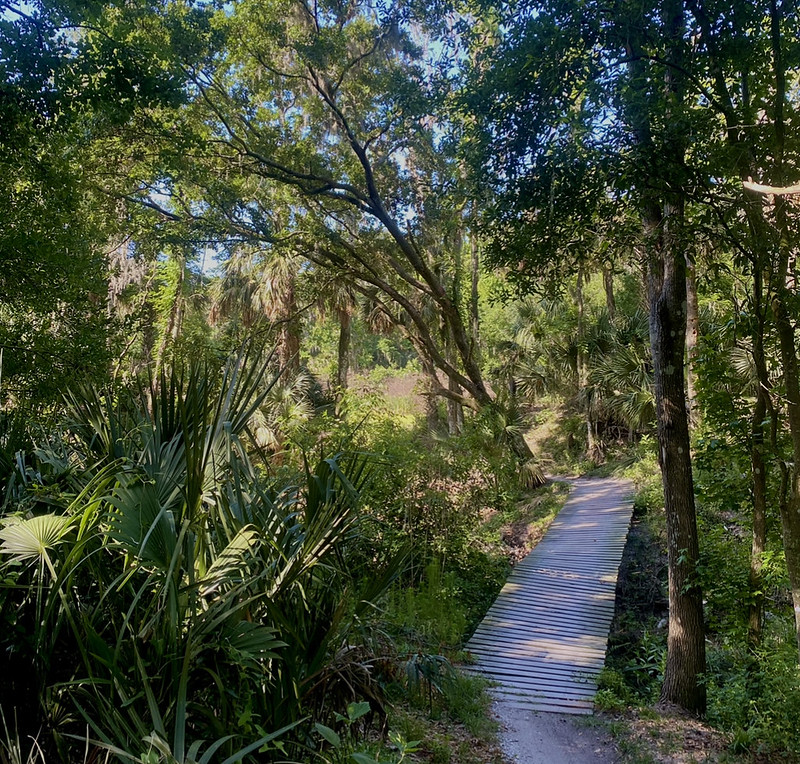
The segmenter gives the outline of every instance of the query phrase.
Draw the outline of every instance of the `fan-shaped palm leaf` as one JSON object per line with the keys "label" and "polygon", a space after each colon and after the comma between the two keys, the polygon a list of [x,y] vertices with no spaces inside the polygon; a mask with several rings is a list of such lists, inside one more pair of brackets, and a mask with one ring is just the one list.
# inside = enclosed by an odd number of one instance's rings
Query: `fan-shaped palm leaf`
{"label": "fan-shaped palm leaf", "polygon": [[47,514],[28,518],[12,517],[5,521],[0,531],[0,553],[6,554],[14,560],[21,561],[41,558],[64,541],[74,524],[73,518],[69,516]]}

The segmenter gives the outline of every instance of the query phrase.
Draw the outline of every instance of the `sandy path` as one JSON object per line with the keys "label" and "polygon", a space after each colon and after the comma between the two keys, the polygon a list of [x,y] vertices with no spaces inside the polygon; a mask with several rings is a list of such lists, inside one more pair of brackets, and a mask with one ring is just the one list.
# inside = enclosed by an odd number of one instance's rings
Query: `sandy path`
{"label": "sandy path", "polygon": [[602,726],[591,726],[591,717],[585,717],[533,711],[511,707],[497,700],[494,704],[494,712],[501,725],[499,737],[502,750],[514,764],[613,764],[620,760],[620,755],[608,732]]}

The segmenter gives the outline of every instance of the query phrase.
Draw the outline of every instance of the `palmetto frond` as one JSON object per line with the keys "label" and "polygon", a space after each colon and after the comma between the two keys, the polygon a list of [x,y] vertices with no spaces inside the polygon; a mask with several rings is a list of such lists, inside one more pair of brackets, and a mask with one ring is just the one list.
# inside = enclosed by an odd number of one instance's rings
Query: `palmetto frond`
{"label": "palmetto frond", "polygon": [[655,420],[655,402],[651,367],[647,347],[641,343],[621,344],[615,343],[603,357],[591,373],[593,405],[597,413],[615,418],[624,423],[630,429],[640,431]]}
{"label": "palmetto frond", "polygon": [[69,516],[49,514],[29,518],[11,517],[6,520],[0,528],[0,553],[7,555],[14,560],[21,561],[41,558],[64,541],[74,524],[73,518]]}
{"label": "palmetto frond", "polygon": [[301,270],[304,259],[294,251],[286,249],[266,249],[243,247],[235,251],[223,265],[223,274],[215,289],[212,301],[215,315],[231,315],[239,310],[246,325],[252,325],[260,315],[272,321],[287,315],[286,296],[293,288],[294,282]]}
{"label": "palmetto frond", "polygon": [[254,414],[249,427],[258,446],[277,452],[282,446],[285,430],[310,420],[314,413],[314,407],[310,394],[315,381],[307,374],[301,373],[291,378],[276,381],[259,408]]}

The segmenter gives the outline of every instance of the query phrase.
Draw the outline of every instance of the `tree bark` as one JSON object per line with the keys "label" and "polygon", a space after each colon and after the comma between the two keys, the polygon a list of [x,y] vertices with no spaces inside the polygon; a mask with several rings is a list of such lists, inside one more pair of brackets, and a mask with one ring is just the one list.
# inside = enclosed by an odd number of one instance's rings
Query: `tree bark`
{"label": "tree bark", "polygon": [[766,477],[766,462],[764,458],[764,421],[767,413],[766,392],[761,390],[759,386],[751,422],[751,469],[753,492],[753,520],[749,576],[750,602],[748,610],[748,647],[754,653],[761,643],[764,608],[764,597],[762,577],[763,554],[766,548],[767,512]]}
{"label": "tree bark", "polygon": [[435,366],[420,353],[422,371],[427,382],[427,390],[424,395],[425,407],[426,426],[429,433],[435,433],[439,432],[441,425],[438,402],[438,391],[440,384],[436,371]]}
{"label": "tree bark", "polygon": [[[463,427],[463,409],[461,404],[453,397],[446,400],[448,435],[453,436],[461,434]],[[462,392],[461,388],[457,381],[449,377],[447,383],[448,390],[456,396],[460,396]],[[449,361],[454,364],[456,363],[452,347],[448,346]]]}
{"label": "tree bark", "polygon": [[795,343],[795,332],[787,303],[787,291],[784,285],[780,285],[773,301],[773,309],[780,345],[785,390],[787,401],[787,413],[792,444],[793,462],[790,475],[788,496],[786,501],[781,503],[781,516],[783,535],[783,544],[793,603],[795,622],[795,630],[798,652],[800,657],[800,380],[798,376],[798,362]]}
{"label": "tree bark", "polygon": [[[765,457],[765,432],[767,414],[771,409],[770,384],[764,347],[766,312],[764,301],[763,268],[765,260],[761,245],[752,255],[753,277],[753,312],[755,323],[752,330],[753,360],[756,372],[756,397],[751,420],[751,473],[753,496],[753,509],[752,532],[749,576],[750,602],[748,612],[748,646],[754,656],[761,643],[764,614],[764,599],[762,571],[767,532],[767,461]],[[751,227],[753,233],[763,226]]]}
{"label": "tree bark", "polygon": [[686,351],[687,358],[686,377],[686,393],[690,427],[696,426],[698,419],[698,409],[696,399],[696,368],[699,319],[696,273],[696,267],[691,255],[687,255],[686,262],[686,270],[687,274],[686,283],[687,302]]}
{"label": "tree bark", "polygon": [[[460,403],[453,399],[447,399],[448,425],[448,432],[450,436],[461,435],[463,428],[463,409]],[[448,382],[448,389],[455,394],[461,394],[461,389],[454,380],[450,379]]]}
{"label": "tree bark", "polygon": [[606,307],[609,319],[613,322],[616,316],[616,305],[613,282],[613,269],[609,264],[603,264],[602,271],[603,279],[606,303]]}
{"label": "tree bark", "polygon": [[[793,262],[794,256],[786,196],[777,196],[775,200],[775,217],[779,238],[779,264],[772,307],[779,340],[783,380],[787,405],[787,415],[792,446],[792,463],[786,501],[781,501],[781,515],[784,551],[793,603],[797,649],[800,657],[800,385],[793,306],[793,295],[788,285],[794,286]],[[777,0],[770,0],[772,59],[775,81],[774,116],[774,181],[781,186],[786,182],[784,163],[786,128],[784,120],[786,92],[786,76],[781,31],[783,5],[778,6]]]}
{"label": "tree bark", "polygon": [[473,346],[476,354],[480,346],[480,327],[479,304],[479,290],[480,260],[476,234],[473,228],[470,232],[471,276],[470,313],[471,330]]}
{"label": "tree bark", "polygon": [[280,299],[281,311],[279,321],[277,354],[281,369],[285,370],[290,377],[296,376],[300,369],[300,334],[297,315],[297,301],[294,278],[288,278],[282,286]]}
{"label": "tree bark", "polygon": [[649,280],[650,330],[656,404],[659,455],[664,493],[667,532],[669,577],[669,619],[667,660],[661,694],[662,701],[674,703],[690,711],[703,713],[706,701],[705,689],[700,680],[705,668],[705,641],[702,598],[696,572],[699,556],[690,450],[689,423],[684,390],[684,341],[686,326],[686,286],[685,259],[679,248],[678,235],[683,216],[682,202],[678,200],[666,205],[658,236],[661,240],[651,256]]}
{"label": "tree bark", "polygon": [[[757,388],[751,418],[750,441],[751,482],[753,498],[752,536],[749,571],[748,646],[754,655],[761,642],[764,616],[764,599],[762,573],[762,556],[766,546],[768,497],[767,492],[768,449],[765,439],[766,417],[770,414],[771,442],[769,448],[775,450],[777,435],[777,415],[771,399],[771,388],[764,346],[770,301],[769,287],[773,280],[769,247],[769,223],[765,216],[760,193],[773,193],[777,190],[749,182],[758,167],[752,142],[743,126],[751,124],[756,119],[749,96],[749,73],[746,69],[739,72],[734,80],[724,72],[722,62],[716,57],[723,48],[709,17],[701,6],[697,6],[701,30],[710,54],[710,68],[713,78],[717,107],[726,124],[726,138],[731,157],[745,188],[743,210],[749,225],[749,259],[752,272],[751,336]],[[731,92],[731,81],[742,99],[738,110]]]}
{"label": "tree bark", "polygon": [[665,146],[657,148],[653,136],[653,116],[643,95],[651,88],[651,73],[644,68],[645,59],[638,37],[629,38],[628,45],[631,56],[631,97],[628,107],[633,131],[650,179],[644,181],[641,196],[643,225],[647,255],[647,287],[659,454],[666,515],[669,579],[669,618],[667,659],[660,699],[700,714],[705,710],[706,694],[701,678],[705,670],[705,641],[702,597],[697,578],[699,552],[690,449],[689,424],[685,393],[686,278],[683,161],[688,130],[684,117],[685,84],[683,63],[686,27],[682,0],[666,0],[662,7],[663,36],[666,44],[663,98],[664,116],[670,127]]}
{"label": "tree bark", "polygon": [[338,389],[345,390],[348,385],[349,362],[350,354],[352,317],[349,310],[345,308],[337,308],[340,330],[339,331],[336,378],[336,385]]}

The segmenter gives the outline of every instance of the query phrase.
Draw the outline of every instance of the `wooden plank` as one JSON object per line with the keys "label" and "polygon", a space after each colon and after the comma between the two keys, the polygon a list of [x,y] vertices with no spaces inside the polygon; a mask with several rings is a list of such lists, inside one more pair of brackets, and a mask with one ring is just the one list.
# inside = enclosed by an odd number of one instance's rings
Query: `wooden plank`
{"label": "wooden plank", "polygon": [[548,594],[544,592],[537,592],[535,596],[530,599],[519,596],[502,596],[497,599],[490,609],[506,606],[516,609],[525,608],[546,611],[554,606],[574,610],[582,610],[587,607],[599,610],[613,612],[615,602],[613,593],[592,596],[578,593],[573,596],[558,593],[554,594]]}
{"label": "wooden plank", "polygon": [[477,662],[466,669],[498,682],[491,693],[510,705],[531,710],[591,714],[596,686],[595,680],[604,663],[609,628],[613,616],[616,581],[633,506],[628,498],[628,484],[611,479],[576,481],[574,491],[544,538],[527,558],[519,563],[467,645]]}
{"label": "wooden plank", "polygon": [[575,625],[559,624],[554,621],[547,621],[543,620],[538,623],[516,619],[494,619],[490,621],[484,621],[480,631],[475,633],[469,643],[490,640],[502,637],[504,632],[509,628],[518,627],[519,631],[515,636],[515,641],[526,643],[540,639],[560,639],[568,641],[578,641],[582,644],[595,646],[605,650],[608,634],[608,627],[603,631],[595,630],[594,626],[585,630],[581,628],[582,624]]}
{"label": "wooden plank", "polygon": [[615,588],[610,581],[596,580],[565,581],[556,579],[548,579],[544,576],[536,575],[527,580],[522,577],[518,579],[524,588],[519,587],[502,589],[498,596],[499,599],[514,598],[525,598],[533,600],[540,596],[556,596],[560,597],[579,596],[595,596],[601,599],[606,599],[609,595],[613,596]]}
{"label": "wooden plank", "polygon": [[532,697],[517,696],[495,691],[491,693],[495,698],[502,701],[504,705],[536,712],[545,712],[567,714],[593,714],[593,703],[585,701],[558,701],[554,699],[539,699]]}
{"label": "wooden plank", "polygon": [[579,702],[592,703],[597,689],[588,687],[582,689],[578,687],[554,686],[549,687],[545,684],[533,685],[528,686],[523,683],[511,681],[504,681],[503,686],[504,691],[514,690],[527,694],[530,699],[543,700],[550,702],[563,702],[572,703]]}
{"label": "wooden plank", "polygon": [[502,656],[495,659],[481,659],[480,663],[468,667],[472,673],[485,675],[500,676],[507,674],[543,679],[554,678],[563,678],[579,683],[585,683],[594,682],[601,669],[596,669],[589,671],[582,669],[578,670],[574,666],[566,665],[553,665],[506,656]]}
{"label": "wooden plank", "polygon": [[[521,671],[525,667],[530,667],[531,663],[535,663],[535,667],[528,670],[539,670],[546,671],[550,669],[556,672],[569,672],[579,675],[594,675],[600,673],[603,667],[602,663],[578,666],[571,662],[561,663],[552,659],[546,662],[540,661],[533,661],[530,656],[524,653],[517,652],[512,649],[496,653],[496,660],[514,666],[519,666]],[[483,674],[481,667],[485,662],[492,662],[494,657],[479,657],[478,662],[463,667],[466,671],[474,670]]]}
{"label": "wooden plank", "polygon": [[508,687],[538,691],[541,687],[543,691],[555,693],[555,697],[570,697],[575,694],[588,695],[589,700],[593,698],[597,688],[596,682],[578,679],[563,675],[520,675],[496,672],[487,673],[488,676],[503,686]]}
{"label": "wooden plank", "polygon": [[516,697],[516,699],[537,702],[546,702],[554,704],[570,706],[579,705],[591,705],[593,702],[593,698],[590,694],[578,695],[560,695],[556,692],[548,692],[542,689],[530,689],[522,687],[499,687],[494,689],[494,693]]}
{"label": "wooden plank", "polygon": [[548,600],[544,599],[538,603],[531,603],[519,602],[515,608],[514,603],[508,604],[501,602],[487,611],[487,616],[491,618],[501,618],[507,614],[514,616],[541,616],[545,618],[549,615],[553,616],[558,615],[559,622],[566,615],[575,622],[594,623],[598,620],[608,619],[609,623],[613,616],[614,610],[612,603],[592,602],[576,598],[572,600]]}
{"label": "wooden plank", "polygon": [[476,663],[463,667],[467,670],[474,670],[479,673],[491,670],[496,666],[509,666],[520,672],[524,671],[535,672],[540,671],[545,674],[552,673],[559,673],[582,677],[593,677],[602,671],[602,665],[577,666],[570,662],[558,662],[552,659],[546,662],[533,660],[525,654],[517,653],[512,650],[485,657],[478,658]]}
{"label": "wooden plank", "polygon": [[[518,618],[512,618],[492,617],[486,620],[470,641],[471,642],[508,636],[521,643],[527,643],[533,640],[552,638],[568,640],[578,640],[585,635],[587,640],[582,640],[584,644],[603,645],[608,635],[608,629],[607,624],[603,630],[598,629],[593,622],[581,621],[570,624],[559,623],[557,613],[547,618],[542,618],[539,622],[528,621]],[[537,627],[541,627],[544,631],[537,631]],[[583,626],[587,629],[579,628]]]}
{"label": "wooden plank", "polygon": [[[539,625],[550,630],[550,633],[537,634],[535,630],[536,624],[523,622],[513,619],[494,618],[484,621],[468,643],[490,640],[502,639],[511,640],[515,643],[524,644],[540,639],[553,638],[569,640],[582,637],[581,631],[575,634],[573,627],[560,623],[556,614],[548,620],[543,618]],[[608,628],[603,632],[586,635],[593,638],[592,644],[602,644],[607,636]]]}
{"label": "wooden plank", "polygon": [[[534,627],[538,624],[562,624],[566,627],[584,626],[591,631],[599,621],[605,629],[598,629],[598,634],[607,634],[609,625],[612,619],[613,613],[605,614],[594,611],[578,616],[565,609],[548,612],[542,611],[537,613],[525,612],[515,612],[511,610],[497,610],[489,612],[482,623],[486,624],[494,629],[499,625],[514,624],[525,630],[526,626]],[[602,616],[608,615],[607,620]]]}
{"label": "wooden plank", "polygon": [[[489,632],[489,625],[494,626],[496,631],[496,625],[507,622],[513,622],[522,624],[526,634],[533,636],[540,635],[555,635],[578,636],[584,635],[597,638],[606,641],[609,630],[608,625],[595,622],[582,623],[575,621],[559,623],[558,613],[549,615],[541,614],[532,614],[528,617],[522,616],[503,618],[498,614],[484,620],[482,627],[476,634],[483,634]],[[483,628],[484,624],[488,628]]]}
{"label": "wooden plank", "polygon": [[[598,660],[602,663],[605,656],[605,647],[593,647],[570,644],[567,639],[550,638],[548,639],[535,639],[527,642],[528,654],[531,658],[545,660],[547,656],[558,657],[569,660],[586,662]],[[480,660],[480,649],[495,646],[497,641],[491,645],[484,642],[480,644],[475,644],[471,651],[477,654]]]}

